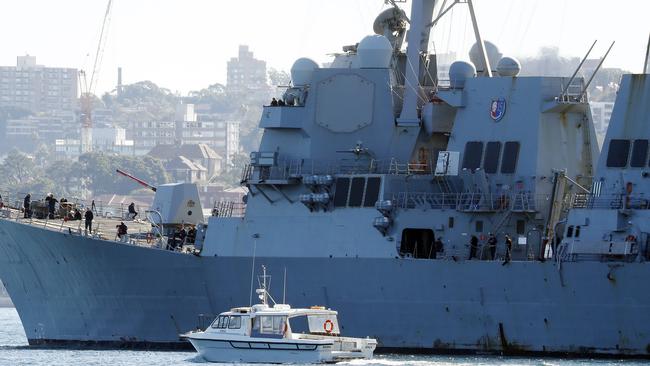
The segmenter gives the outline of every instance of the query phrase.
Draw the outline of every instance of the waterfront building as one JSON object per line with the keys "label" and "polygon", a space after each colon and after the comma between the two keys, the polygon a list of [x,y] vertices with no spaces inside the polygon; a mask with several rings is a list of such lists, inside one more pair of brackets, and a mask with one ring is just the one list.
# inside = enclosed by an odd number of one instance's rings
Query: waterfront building
{"label": "waterfront building", "polygon": [[78,69],[68,68],[48,67],[36,64],[36,57],[27,55],[17,57],[17,66],[0,66],[0,107],[15,107],[24,109],[34,112],[47,112],[63,110],[71,110],[75,108],[78,95]]}

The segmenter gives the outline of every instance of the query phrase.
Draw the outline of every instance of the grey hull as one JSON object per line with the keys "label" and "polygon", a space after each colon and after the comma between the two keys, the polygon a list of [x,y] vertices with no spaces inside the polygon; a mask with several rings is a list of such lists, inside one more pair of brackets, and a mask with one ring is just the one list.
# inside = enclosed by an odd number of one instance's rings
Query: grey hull
{"label": "grey hull", "polygon": [[[287,270],[287,301],[294,306],[326,305],[339,311],[342,330],[346,335],[377,338],[381,348],[445,352],[561,353],[628,356],[650,356],[650,265],[646,263],[617,263],[585,262],[564,263],[561,272],[554,262],[513,262],[505,266],[496,261],[465,261],[340,258],[255,258],[256,264],[266,264],[274,280],[270,291],[279,299],[282,294],[283,271]],[[183,346],[178,334],[198,327],[197,314],[216,314],[231,307],[248,304],[250,293],[251,257],[200,257],[83,238],[0,220],[0,274],[21,318],[27,337],[32,344],[65,343],[122,345]]]}

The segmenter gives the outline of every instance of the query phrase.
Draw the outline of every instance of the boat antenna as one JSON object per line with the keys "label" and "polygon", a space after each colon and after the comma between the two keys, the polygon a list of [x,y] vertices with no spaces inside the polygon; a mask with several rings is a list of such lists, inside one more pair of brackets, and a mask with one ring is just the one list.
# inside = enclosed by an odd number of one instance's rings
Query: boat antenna
{"label": "boat antenna", "polygon": [[252,305],[253,289],[254,281],[255,263],[256,245],[257,241],[255,237],[254,243],[252,260],[251,273],[250,293],[249,302],[249,307],[252,307]]}
{"label": "boat antenna", "polygon": [[648,44],[645,49],[645,61],[643,64],[643,73],[646,74],[648,73],[648,56],[650,56],[650,36],[648,36]]}
{"label": "boat antenna", "polygon": [[286,304],[286,278],[287,270],[285,265],[284,270],[284,276],[283,283],[284,281],[283,290],[283,298],[282,303],[285,304]]}

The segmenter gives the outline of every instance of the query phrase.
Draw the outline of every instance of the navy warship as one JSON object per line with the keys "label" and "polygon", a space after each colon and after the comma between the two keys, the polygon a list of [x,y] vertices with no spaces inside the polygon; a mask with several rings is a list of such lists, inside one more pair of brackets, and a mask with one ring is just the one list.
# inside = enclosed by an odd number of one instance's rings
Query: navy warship
{"label": "navy warship", "polygon": [[[92,233],[63,220],[28,218],[17,210],[6,209],[0,223],[0,275],[15,305],[31,345],[86,345],[166,347],[189,346],[177,336],[199,326],[201,317],[209,318],[250,298],[249,282],[256,263],[262,263],[275,278],[286,276],[286,299],[297,306],[322,305],[340,310],[346,334],[377,338],[379,351],[449,352],[650,357],[649,215],[650,197],[648,154],[650,84],[646,74],[624,76],[601,155],[598,148],[584,81],[581,77],[520,77],[517,59],[501,55],[481,38],[470,1],[437,4],[432,0],[412,0],[410,17],[393,2],[373,23],[374,34],[344,49],[327,68],[307,58],[298,59],[291,68],[292,83],[281,98],[283,105],[265,106],[259,123],[265,134],[240,180],[248,189],[245,210],[236,203],[222,203],[204,219],[196,187],[184,183],[158,186],[154,202],[147,214],[149,229],[115,241],[109,214]],[[476,37],[470,62],[458,61],[449,66],[448,81],[438,77],[436,55],[429,50],[429,34],[450,6],[469,5]],[[187,225],[196,231],[193,241],[179,250],[175,243],[175,231]]]}

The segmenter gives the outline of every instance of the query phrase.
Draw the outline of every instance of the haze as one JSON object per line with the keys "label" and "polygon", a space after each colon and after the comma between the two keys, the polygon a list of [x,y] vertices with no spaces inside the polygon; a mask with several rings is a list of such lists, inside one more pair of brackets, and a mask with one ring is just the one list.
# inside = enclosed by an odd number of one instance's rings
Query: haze
{"label": "haze", "polygon": [[[238,44],[248,44],[257,58],[266,60],[268,66],[288,71],[296,58],[305,56],[327,63],[329,53],[340,52],[342,45],[353,44],[372,31],[372,23],[376,15],[387,6],[380,0],[276,1],[199,1],[114,0],[97,92],[112,91],[116,82],[116,67],[123,67],[125,84],[147,79],[180,93],[200,89],[217,82],[225,84],[227,59],[236,55]],[[600,0],[474,0],[483,37],[497,44],[504,54],[522,57],[537,54],[541,46],[555,46],[563,56],[582,56],[595,38],[600,41],[591,57],[600,57],[614,39],[616,43],[605,65],[641,73],[648,35],[647,16],[650,2],[623,0],[615,2]],[[5,35],[0,52],[0,65],[15,65],[17,55],[35,55],[39,64],[55,67],[69,67],[90,70],[107,1],[57,0],[22,0],[3,3],[0,13],[0,32]],[[464,58],[474,39],[467,7],[461,4],[433,30],[432,40],[438,52],[456,51],[460,58]]]}

